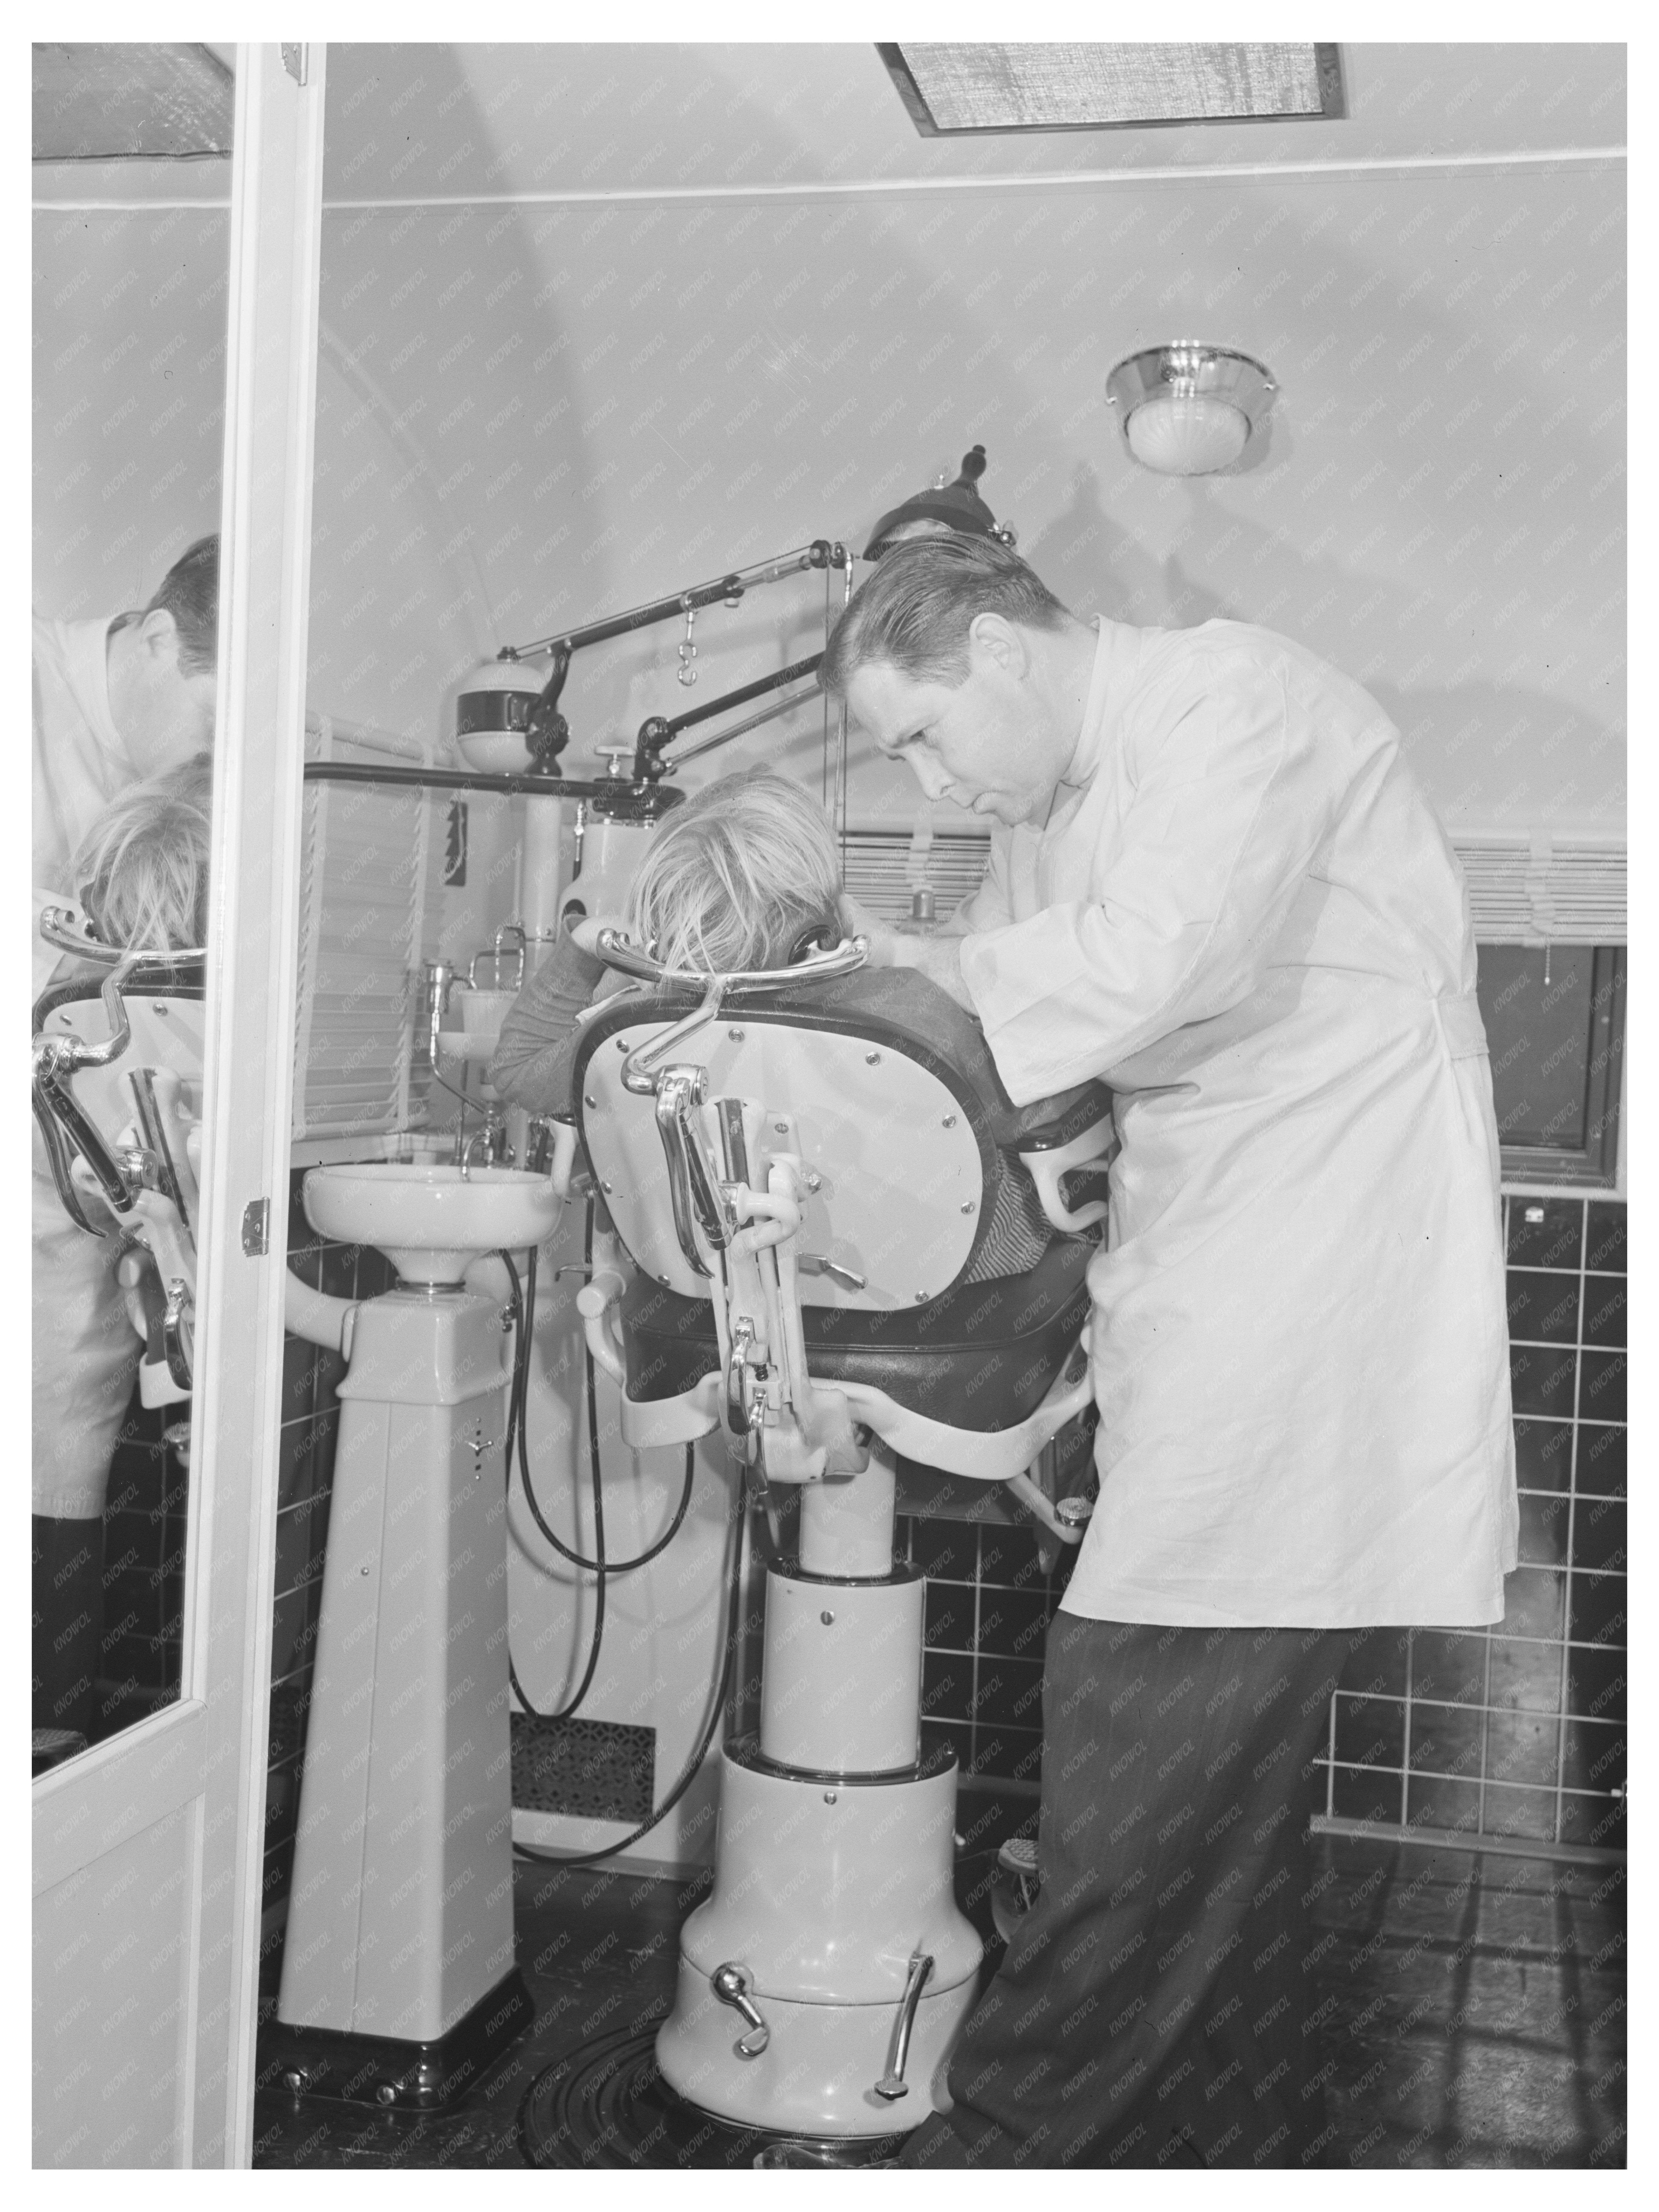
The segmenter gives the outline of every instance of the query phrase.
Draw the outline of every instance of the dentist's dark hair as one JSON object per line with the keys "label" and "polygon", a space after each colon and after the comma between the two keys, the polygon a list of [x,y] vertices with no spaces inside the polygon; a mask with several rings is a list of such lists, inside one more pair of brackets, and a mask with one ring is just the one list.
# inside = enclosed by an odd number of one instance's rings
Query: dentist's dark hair
{"label": "dentist's dark hair", "polygon": [[111,624],[112,629],[135,625],[153,611],[165,611],[172,617],[179,636],[179,670],[183,676],[214,673],[216,667],[219,561],[220,540],[216,532],[195,541],[175,560],[144,609],[122,614]]}
{"label": "dentist's dark hair", "polygon": [[951,535],[896,543],[885,552],[873,574],[855,592],[831,634],[818,673],[820,685],[833,696],[843,697],[851,678],[864,665],[884,665],[912,679],[960,684],[969,672],[968,632],[975,616],[990,611],[1026,628],[1057,631],[1073,618],[1069,611],[1016,553],[995,539]]}

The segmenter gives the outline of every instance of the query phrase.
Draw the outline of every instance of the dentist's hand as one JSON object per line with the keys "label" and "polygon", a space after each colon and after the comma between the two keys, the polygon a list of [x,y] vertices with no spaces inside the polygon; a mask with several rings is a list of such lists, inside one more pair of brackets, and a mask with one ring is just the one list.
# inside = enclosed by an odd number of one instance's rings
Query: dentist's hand
{"label": "dentist's hand", "polygon": [[918,970],[968,1011],[975,1010],[963,981],[959,957],[961,938],[956,935],[930,936],[900,934],[855,901],[843,894],[838,902],[842,925],[848,936],[862,935],[869,940],[868,963],[874,966],[908,967]]}

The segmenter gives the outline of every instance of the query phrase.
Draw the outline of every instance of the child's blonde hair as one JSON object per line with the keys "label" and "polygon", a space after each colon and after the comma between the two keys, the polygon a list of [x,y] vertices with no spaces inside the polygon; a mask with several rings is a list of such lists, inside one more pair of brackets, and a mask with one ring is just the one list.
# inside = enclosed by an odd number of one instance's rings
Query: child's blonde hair
{"label": "child's blonde hair", "polygon": [[653,841],[629,894],[626,921],[629,933],[669,967],[713,972],[777,968],[790,964],[804,936],[816,930],[831,944],[839,940],[840,860],[831,825],[822,806],[799,786],[763,767],[720,777],[671,815]]}
{"label": "child's blonde hair", "polygon": [[104,943],[131,950],[165,951],[201,946],[205,939],[212,769],[211,756],[203,754],[160,778],[132,786],[117,796],[94,822],[74,854],[71,867],[75,895]]}

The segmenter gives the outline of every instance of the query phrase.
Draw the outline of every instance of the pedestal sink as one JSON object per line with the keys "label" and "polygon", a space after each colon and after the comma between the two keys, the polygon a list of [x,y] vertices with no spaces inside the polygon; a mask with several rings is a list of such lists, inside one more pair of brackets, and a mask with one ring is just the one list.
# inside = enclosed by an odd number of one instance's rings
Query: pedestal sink
{"label": "pedestal sink", "polygon": [[303,1185],[307,1218],[325,1237],[381,1249],[403,1279],[393,1290],[352,1307],[307,1293],[313,1305],[341,1307],[336,1342],[350,1345],[343,1380],[289,1919],[277,2014],[262,2037],[262,2065],[292,2090],[416,2109],[443,2104],[477,2075],[529,2021],[532,2009],[514,1960],[504,1443],[513,1355],[500,1298],[466,1289],[464,1271],[484,1252],[541,1244],[562,1204],[547,1176],[507,1169],[392,1162],[312,1170]]}
{"label": "pedestal sink", "polygon": [[453,1164],[421,1162],[325,1167],[311,1170],[304,1179],[303,1202],[308,1221],[320,1234],[344,1243],[372,1245],[386,1255],[408,1284],[459,1284],[468,1265],[485,1251],[538,1245],[550,1233],[562,1202],[545,1176],[508,1168],[476,1167],[464,1172]]}

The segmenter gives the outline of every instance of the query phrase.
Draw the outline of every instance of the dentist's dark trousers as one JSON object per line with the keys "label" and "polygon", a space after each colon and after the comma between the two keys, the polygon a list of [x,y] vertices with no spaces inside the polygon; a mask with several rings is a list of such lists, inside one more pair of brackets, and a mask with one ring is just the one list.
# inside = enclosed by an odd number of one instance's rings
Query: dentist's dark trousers
{"label": "dentist's dark trousers", "polygon": [[1344,1632],[1147,1626],[1091,1620],[1060,1613],[1050,1626],[1045,1665],[1042,1791],[1038,1847],[1041,1893],[960,2039],[947,2075],[956,2108],[930,2119],[910,2138],[898,2163],[921,2168],[1160,2166],[1297,2169],[1318,2164],[1325,2142],[1308,1822],[1331,1695],[1352,1638]]}

